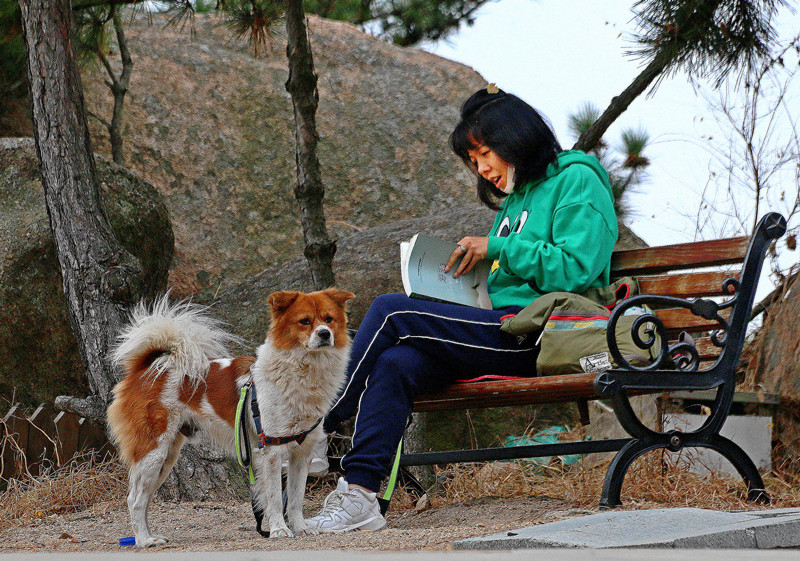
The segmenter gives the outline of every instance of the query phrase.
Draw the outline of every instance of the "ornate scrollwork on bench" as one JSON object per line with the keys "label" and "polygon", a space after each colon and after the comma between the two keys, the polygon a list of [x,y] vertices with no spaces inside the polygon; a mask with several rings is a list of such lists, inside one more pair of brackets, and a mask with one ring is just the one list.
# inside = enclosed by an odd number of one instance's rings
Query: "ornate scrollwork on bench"
{"label": "ornate scrollwork on bench", "polygon": [[[717,323],[720,327],[710,333],[710,338],[715,347],[724,348],[729,328],[728,320],[719,313],[736,305],[739,282],[733,278],[727,278],[722,285],[723,292],[732,296],[720,304],[710,299],[701,298],[690,300],[676,297],[644,294],[632,297],[618,304],[612,312],[606,333],[609,350],[620,370],[640,371],[667,370],[686,372],[698,371],[700,363],[700,356],[693,343],[682,340],[670,345],[668,341],[668,331],[663,322],[652,309],[677,308],[687,309],[694,315]],[[644,310],[634,321],[630,329],[630,337],[637,347],[655,356],[651,362],[645,365],[633,364],[621,353],[617,339],[617,322],[628,310],[637,309]],[[658,353],[654,352],[654,347],[658,344]]]}

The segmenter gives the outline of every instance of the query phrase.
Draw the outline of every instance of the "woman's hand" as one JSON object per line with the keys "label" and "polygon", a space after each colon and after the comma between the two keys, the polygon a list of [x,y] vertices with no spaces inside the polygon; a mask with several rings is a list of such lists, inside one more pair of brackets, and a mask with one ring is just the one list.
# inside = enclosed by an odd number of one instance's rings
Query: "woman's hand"
{"label": "woman's hand", "polygon": [[471,270],[477,262],[487,257],[488,251],[488,237],[464,237],[459,242],[459,246],[452,253],[445,267],[445,272],[449,272],[455,263],[460,259],[462,259],[453,276],[455,278]]}

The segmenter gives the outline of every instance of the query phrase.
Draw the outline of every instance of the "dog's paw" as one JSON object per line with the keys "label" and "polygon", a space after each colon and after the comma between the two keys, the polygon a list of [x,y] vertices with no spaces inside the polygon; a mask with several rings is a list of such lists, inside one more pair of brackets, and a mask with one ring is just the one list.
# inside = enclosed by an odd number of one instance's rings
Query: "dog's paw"
{"label": "dog's paw", "polygon": [[146,548],[159,546],[164,545],[168,542],[167,538],[163,536],[148,536],[140,539],[137,536],[136,541],[136,546],[140,548]]}
{"label": "dog's paw", "polygon": [[277,538],[294,537],[294,533],[286,527],[281,527],[283,528],[270,529],[270,538]]}
{"label": "dog's paw", "polygon": [[288,527],[291,529],[295,536],[307,535],[311,536],[320,534],[319,530],[307,524],[304,519],[301,518],[299,521],[295,521],[291,520],[288,521]]}

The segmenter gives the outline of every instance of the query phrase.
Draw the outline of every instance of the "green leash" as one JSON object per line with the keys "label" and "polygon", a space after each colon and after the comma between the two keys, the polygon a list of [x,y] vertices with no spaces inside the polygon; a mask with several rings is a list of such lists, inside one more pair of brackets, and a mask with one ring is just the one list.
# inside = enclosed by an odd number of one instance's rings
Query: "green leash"
{"label": "green leash", "polygon": [[388,502],[391,498],[396,485],[399,471],[399,467],[403,441],[402,438],[399,442],[394,462],[386,488],[382,498]]}
{"label": "green leash", "polygon": [[[237,460],[240,466],[248,468],[249,477],[251,486],[255,484],[255,480],[251,460],[251,453],[250,442],[246,432],[246,423],[242,417],[251,383],[247,383],[240,389],[240,398],[237,405],[234,424],[235,442],[235,448]],[[402,438],[398,445],[393,465],[387,485],[382,498],[388,504],[396,487],[399,471],[400,459],[402,451]],[[242,442],[244,442],[244,456],[242,453]]]}
{"label": "green leash", "polygon": [[[246,423],[242,424],[242,415],[247,398],[247,395],[250,388],[250,383],[246,383],[240,390],[240,398],[237,406],[234,425],[235,441],[235,448],[238,463],[243,467],[247,467],[249,474],[250,484],[254,486],[255,480],[251,460],[252,458],[249,438],[246,432]],[[242,455],[241,444],[243,438],[246,455],[246,459]]]}

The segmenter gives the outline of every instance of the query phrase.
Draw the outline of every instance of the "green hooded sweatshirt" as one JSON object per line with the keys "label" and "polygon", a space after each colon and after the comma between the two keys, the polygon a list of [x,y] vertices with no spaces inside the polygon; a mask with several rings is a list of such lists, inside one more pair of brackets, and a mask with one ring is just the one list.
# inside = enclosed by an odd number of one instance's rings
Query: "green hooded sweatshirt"
{"label": "green hooded sweatshirt", "polygon": [[494,309],[527,305],[545,293],[563,291],[579,293],[591,287],[604,286],[610,284],[610,258],[617,239],[618,231],[612,193],[607,173],[596,158],[579,151],[564,151],[557,156],[558,166],[549,165],[544,178],[527,183],[507,196],[496,216],[488,241],[488,258],[495,261],[489,279],[489,292]]}

